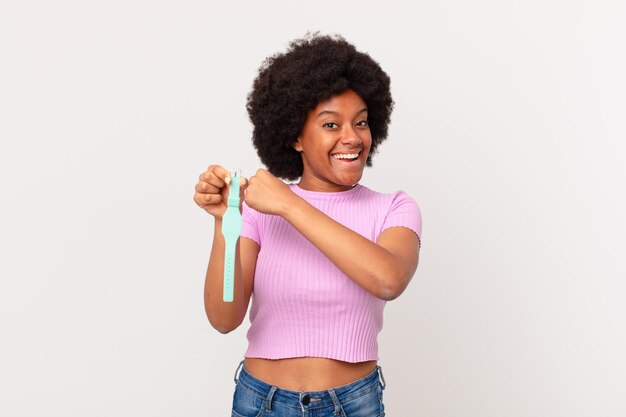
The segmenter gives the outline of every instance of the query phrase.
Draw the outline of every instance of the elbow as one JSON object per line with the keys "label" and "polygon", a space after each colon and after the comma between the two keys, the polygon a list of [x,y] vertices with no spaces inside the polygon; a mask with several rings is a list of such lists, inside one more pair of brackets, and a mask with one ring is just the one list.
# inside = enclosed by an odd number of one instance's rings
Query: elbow
{"label": "elbow", "polygon": [[234,305],[237,303],[223,303],[220,299],[218,303],[212,303],[207,294],[205,294],[205,311],[207,319],[212,327],[222,334],[227,334],[238,328],[242,324],[245,317],[245,309],[242,313],[240,306]]}
{"label": "elbow", "polygon": [[211,312],[207,310],[206,312],[210,325],[220,333],[223,334],[227,334],[238,328],[244,320],[237,320],[229,319],[223,314],[219,314],[219,312]]}
{"label": "elbow", "polygon": [[388,268],[383,276],[379,276],[378,280],[379,284],[378,286],[379,290],[376,296],[381,299],[387,301],[391,301],[397,299],[406,289],[416,271],[418,259],[416,259],[415,264],[409,267],[403,267],[398,265]]}
{"label": "elbow", "polygon": [[377,297],[385,301],[390,301],[394,300],[400,296],[404,291],[404,288],[400,289],[393,287],[386,287],[381,290]]}
{"label": "elbow", "polygon": [[379,287],[378,295],[376,294],[377,297],[385,301],[391,301],[397,299],[405,290],[409,282],[411,277],[407,277],[399,274],[392,277],[386,277],[386,278]]}
{"label": "elbow", "polygon": [[222,321],[216,320],[212,320],[209,317],[209,321],[212,327],[222,334],[227,334],[239,327],[239,324],[235,323],[230,323]]}
{"label": "elbow", "polygon": [[232,327],[222,326],[217,326],[212,324],[212,327],[216,329],[219,333],[223,334],[227,334],[236,329]]}

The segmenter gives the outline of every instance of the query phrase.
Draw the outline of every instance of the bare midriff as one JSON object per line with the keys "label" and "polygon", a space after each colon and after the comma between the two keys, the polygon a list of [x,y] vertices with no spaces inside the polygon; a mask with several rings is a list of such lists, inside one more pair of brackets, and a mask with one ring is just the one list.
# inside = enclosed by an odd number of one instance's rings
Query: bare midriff
{"label": "bare midriff", "polygon": [[377,366],[377,361],[370,361],[354,363],[347,362],[324,358],[307,357],[291,358],[274,360],[258,358],[245,358],[244,366],[247,371],[256,378],[279,388],[295,391],[320,391],[349,384],[371,373]]}

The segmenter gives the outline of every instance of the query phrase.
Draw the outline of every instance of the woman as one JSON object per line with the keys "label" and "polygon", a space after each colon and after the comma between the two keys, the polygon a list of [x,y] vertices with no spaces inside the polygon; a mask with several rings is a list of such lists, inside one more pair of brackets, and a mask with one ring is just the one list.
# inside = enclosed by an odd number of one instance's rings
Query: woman
{"label": "woman", "polygon": [[[243,323],[252,293],[248,346],[233,397],[233,416],[254,417],[270,413],[275,416],[384,416],[382,393],[384,382],[378,360],[377,336],[382,327],[384,304],[403,293],[418,265],[422,216],[416,203],[404,193],[381,194],[359,184],[365,166],[371,166],[372,155],[386,137],[392,106],[389,77],[374,60],[340,37],[313,35],[292,42],[286,52],[266,59],[248,97],[247,108],[254,127],[253,143],[267,170],[261,169],[247,181],[242,179],[241,192],[243,224],[235,271],[235,294],[233,303],[222,302],[224,240],[220,231],[229,189],[228,170],[213,164],[200,177],[193,200],[215,218],[215,232],[205,285],[205,307],[211,326],[226,334]],[[277,177],[299,182],[287,184]]]}

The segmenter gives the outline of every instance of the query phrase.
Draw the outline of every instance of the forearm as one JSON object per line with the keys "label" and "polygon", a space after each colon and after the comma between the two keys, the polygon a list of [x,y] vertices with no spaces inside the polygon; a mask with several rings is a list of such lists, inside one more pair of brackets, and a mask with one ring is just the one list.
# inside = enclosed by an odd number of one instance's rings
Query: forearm
{"label": "forearm", "polygon": [[223,295],[224,270],[225,246],[225,240],[221,232],[222,219],[215,217],[215,224],[213,242],[206,276],[204,294],[205,310],[208,318],[212,326],[222,333],[227,333],[238,327],[244,319],[247,308],[247,303],[244,296],[244,287],[241,277],[241,267],[239,241],[237,243],[235,262],[235,271],[234,298],[233,302],[223,302]]}
{"label": "forearm", "polygon": [[378,298],[389,300],[396,298],[405,288],[414,271],[410,271],[399,259],[386,249],[381,246],[337,222],[311,205],[303,199],[297,196],[290,203],[288,209],[284,211],[283,217],[337,266],[340,270],[361,287]]}

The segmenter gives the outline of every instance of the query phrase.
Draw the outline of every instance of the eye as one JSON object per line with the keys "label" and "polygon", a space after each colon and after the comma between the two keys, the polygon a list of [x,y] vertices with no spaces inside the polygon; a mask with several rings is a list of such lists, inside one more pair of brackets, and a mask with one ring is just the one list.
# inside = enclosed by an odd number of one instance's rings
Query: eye
{"label": "eye", "polygon": [[356,125],[360,127],[367,127],[369,125],[367,120],[363,120],[358,122],[357,123]]}
{"label": "eye", "polygon": [[323,127],[327,127],[333,129],[337,128],[338,126],[339,125],[334,122],[328,122],[323,124]]}

